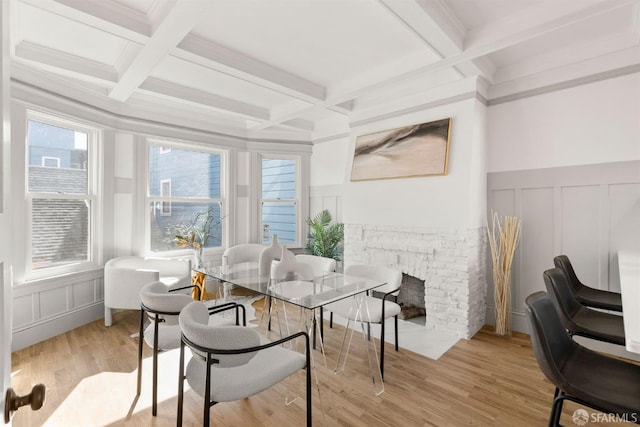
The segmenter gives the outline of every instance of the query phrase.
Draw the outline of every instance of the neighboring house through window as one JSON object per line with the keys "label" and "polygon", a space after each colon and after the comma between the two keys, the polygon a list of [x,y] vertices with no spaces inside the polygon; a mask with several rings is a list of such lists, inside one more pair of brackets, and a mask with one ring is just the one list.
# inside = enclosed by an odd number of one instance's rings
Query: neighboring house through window
{"label": "neighboring house through window", "polygon": [[[171,198],[171,178],[167,179],[162,179],[160,182],[160,194],[162,198]],[[171,215],[171,201],[161,201],[161,215]]]}
{"label": "neighboring house through window", "polygon": [[[94,219],[97,193],[94,183],[94,165],[91,154],[96,147],[97,141],[97,130],[75,123],[53,117],[30,113],[27,125],[27,159],[28,181],[27,191],[30,243],[29,247],[30,267],[32,271],[53,268],[76,268],[84,263],[93,261],[94,255],[92,248]],[[84,165],[79,168],[74,165]]]}
{"label": "neighboring house through window", "polygon": [[298,190],[298,175],[296,159],[274,158],[264,156],[261,160],[261,235],[263,243],[268,243],[274,234],[278,236],[278,240],[283,243],[299,243],[297,222],[299,215]]}
{"label": "neighboring house through window", "polygon": [[[210,211],[213,216],[215,225],[221,223],[222,201],[221,177],[222,153],[213,151],[209,152],[183,149],[175,147],[168,148],[165,141],[157,144],[152,142],[148,147],[147,205],[149,209],[148,220],[149,239],[148,244],[149,250],[153,252],[166,252],[181,249],[176,245],[175,238],[176,234],[182,234],[199,214],[203,215]],[[207,241],[205,248],[220,247],[222,240],[222,227],[219,225],[213,229],[213,237]]]}

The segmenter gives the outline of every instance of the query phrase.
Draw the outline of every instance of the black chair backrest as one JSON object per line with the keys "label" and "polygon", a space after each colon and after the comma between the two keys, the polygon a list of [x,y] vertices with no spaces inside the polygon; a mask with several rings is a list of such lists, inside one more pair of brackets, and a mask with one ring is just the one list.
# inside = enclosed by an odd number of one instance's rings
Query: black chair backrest
{"label": "black chair backrest", "polygon": [[551,299],[545,292],[537,292],[527,297],[525,301],[527,318],[529,322],[531,342],[538,365],[548,379],[559,388],[563,387],[564,381],[561,369],[565,362],[579,346],[569,335],[562,323]]}
{"label": "black chair backrest", "polygon": [[558,268],[554,268],[545,271],[543,274],[545,285],[550,298],[555,304],[559,314],[566,328],[572,330],[573,323],[572,318],[579,310],[584,308],[577,299],[573,290],[570,286],[562,270]]}
{"label": "black chair backrest", "polygon": [[577,292],[584,285],[578,278],[567,255],[560,255],[555,257],[554,258],[554,265],[558,268],[562,270],[570,286]]}

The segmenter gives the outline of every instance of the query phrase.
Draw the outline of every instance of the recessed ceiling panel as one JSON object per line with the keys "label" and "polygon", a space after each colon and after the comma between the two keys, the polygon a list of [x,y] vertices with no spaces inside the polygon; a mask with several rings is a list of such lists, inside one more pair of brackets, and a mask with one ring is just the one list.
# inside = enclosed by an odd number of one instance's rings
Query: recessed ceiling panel
{"label": "recessed ceiling panel", "polygon": [[267,88],[260,86],[196,64],[173,57],[168,57],[155,67],[152,76],[160,79],[208,93],[235,99],[253,105],[268,108],[285,103],[297,102],[300,109],[308,106],[306,102],[296,100]]}
{"label": "recessed ceiling panel", "polygon": [[507,66],[561,49],[571,49],[571,46],[587,45],[598,40],[602,40],[609,36],[632,31],[634,7],[630,6],[616,9],[600,15],[577,22],[570,26],[565,26],[514,46],[493,53],[488,57],[499,67]]}
{"label": "recessed ceiling panel", "polygon": [[165,0],[111,0],[135,11],[143,14],[148,15],[153,6],[159,1],[167,1]]}
{"label": "recessed ceiling panel", "polygon": [[23,3],[15,3],[17,10],[16,16],[19,21],[19,32],[21,39],[38,45],[108,65],[115,65],[118,59],[128,44],[126,40],[120,38],[70,19],[43,10]]}
{"label": "recessed ceiling panel", "polygon": [[366,0],[321,1],[315,0],[277,0],[263,1],[242,0],[238,1],[221,1],[220,6],[211,19],[197,26],[194,33],[248,56],[322,85],[327,86],[358,74],[391,60],[425,49],[425,44],[395,16],[377,2]]}
{"label": "recessed ceiling panel", "polygon": [[538,2],[529,0],[482,0],[478,1],[462,0],[446,0],[446,4],[468,31],[476,28],[481,27],[506,17],[531,5]]}

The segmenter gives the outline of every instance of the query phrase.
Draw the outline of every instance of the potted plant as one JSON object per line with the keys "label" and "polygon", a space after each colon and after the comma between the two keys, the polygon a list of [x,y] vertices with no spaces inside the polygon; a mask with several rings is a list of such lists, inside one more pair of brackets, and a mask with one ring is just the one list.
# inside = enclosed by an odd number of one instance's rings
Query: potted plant
{"label": "potted plant", "polygon": [[215,232],[221,224],[220,220],[216,218],[212,207],[205,212],[198,212],[190,222],[177,226],[174,232],[176,245],[181,248],[192,248],[194,251],[194,267],[199,269],[202,265],[202,260],[203,250],[208,240],[214,236]]}
{"label": "potted plant", "polygon": [[325,209],[317,214],[316,216],[307,220],[309,231],[308,240],[305,248],[313,255],[331,258],[340,261],[342,253],[340,245],[344,237],[344,225],[341,223],[331,223],[332,219],[331,214]]}

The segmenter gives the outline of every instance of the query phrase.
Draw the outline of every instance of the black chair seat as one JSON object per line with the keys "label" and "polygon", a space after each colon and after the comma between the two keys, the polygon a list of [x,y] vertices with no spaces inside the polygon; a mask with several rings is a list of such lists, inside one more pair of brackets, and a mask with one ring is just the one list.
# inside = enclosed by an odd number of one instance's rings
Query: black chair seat
{"label": "black chair seat", "polygon": [[623,413],[640,415],[640,366],[598,353],[581,346],[579,346],[565,363],[562,372],[566,382],[562,388],[566,393],[585,401],[589,402],[598,407],[605,408],[613,413]]}
{"label": "black chair seat", "polygon": [[616,315],[591,309],[584,307],[572,316],[573,324],[571,333],[624,346],[625,344],[625,334],[624,330],[623,317]]}
{"label": "black chair seat", "polygon": [[578,278],[569,259],[565,254],[554,257],[554,263],[556,267],[561,269],[565,275],[569,284],[573,290],[578,302],[585,306],[602,309],[621,312],[623,311],[622,307],[621,294],[615,292],[597,289],[583,284]]}
{"label": "black chair seat", "polygon": [[570,400],[608,414],[614,414],[621,419],[640,424],[640,365],[590,350],[571,339],[561,320],[553,299],[546,292],[537,292],[526,298],[527,317],[529,321],[531,342],[538,365],[546,377],[556,388],[549,421],[549,426],[559,426],[564,400]]}
{"label": "black chair seat", "polygon": [[609,291],[602,290],[584,286],[576,291],[576,297],[580,303],[586,306],[608,310],[622,312],[622,307],[621,294]]}
{"label": "black chair seat", "polygon": [[563,271],[557,267],[545,271],[543,275],[548,294],[555,306],[559,316],[569,333],[624,346],[625,338],[623,317],[619,315],[601,311],[587,307],[579,303]]}

